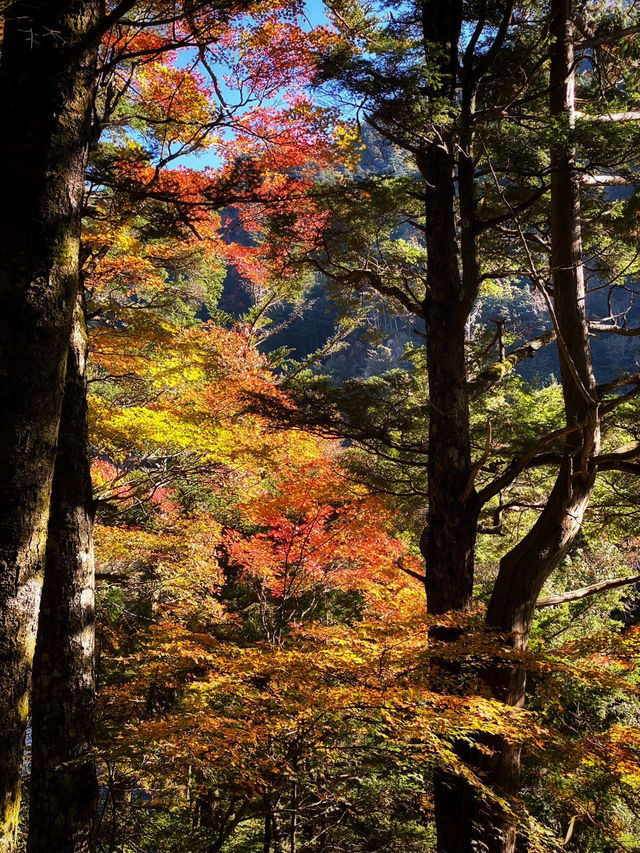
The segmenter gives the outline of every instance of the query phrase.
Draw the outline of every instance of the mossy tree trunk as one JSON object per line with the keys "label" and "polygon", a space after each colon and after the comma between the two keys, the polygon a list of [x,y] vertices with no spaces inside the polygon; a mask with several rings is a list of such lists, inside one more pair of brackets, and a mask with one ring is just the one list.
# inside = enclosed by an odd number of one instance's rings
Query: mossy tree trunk
{"label": "mossy tree trunk", "polygon": [[82,299],[79,294],[69,349],[57,455],[52,490],[46,550],[46,564],[33,669],[32,704],[32,748],[28,853],[89,853],[95,848],[94,835],[97,806],[97,783],[93,748],[95,693],[94,653],[94,611],[93,504],[88,451],[86,385],[86,338]]}
{"label": "mossy tree trunk", "polygon": [[15,849],[20,797],[20,785],[31,671],[43,574],[50,497],[68,347],[78,284],[78,255],[82,201],[95,79],[95,40],[86,38],[103,12],[101,0],[22,0],[6,7],[0,74],[0,114],[4,119],[0,139],[0,242],[4,248],[0,265],[0,539],[0,805],[0,852],[11,853]]}

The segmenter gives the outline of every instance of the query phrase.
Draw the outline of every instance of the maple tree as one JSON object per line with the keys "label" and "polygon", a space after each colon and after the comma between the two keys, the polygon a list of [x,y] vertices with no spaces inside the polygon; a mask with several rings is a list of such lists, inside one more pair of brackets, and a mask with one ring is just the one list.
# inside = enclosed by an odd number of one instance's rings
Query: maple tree
{"label": "maple tree", "polygon": [[[246,392],[283,396],[273,384],[265,363],[240,334],[210,327],[201,341],[222,372],[210,371],[208,380],[228,405],[198,416],[212,466],[181,484],[179,472],[169,492],[129,475],[130,489],[114,463],[95,462],[98,493],[118,505],[111,524],[98,527],[99,572],[105,586],[100,607],[104,778],[117,820],[103,824],[104,844],[128,844],[142,838],[149,844],[180,844],[185,832],[193,849],[222,849],[234,843],[274,847],[304,845],[320,834],[324,844],[356,845],[375,837],[388,847],[433,844],[429,768],[439,764],[462,772],[456,744],[484,732],[506,735],[527,749],[531,761],[546,764],[548,777],[535,793],[544,801],[547,781],[561,809],[580,815],[589,813],[587,779],[608,755],[608,789],[632,798],[637,757],[622,716],[573,744],[574,732],[554,718],[575,691],[619,690],[634,704],[634,635],[571,641],[525,663],[537,682],[544,715],[508,708],[489,696],[477,677],[477,662],[497,654],[491,638],[482,634],[478,617],[466,638],[449,651],[476,686],[466,697],[435,686],[431,669],[443,652],[428,641],[429,623],[417,580],[421,559],[402,539],[392,537],[393,516],[377,496],[352,480],[338,444],[295,432],[273,432],[268,419],[246,413]],[[552,850],[557,840],[536,814],[538,802],[534,796],[514,817],[533,849]],[[112,459],[132,458],[132,434],[145,446],[149,434],[118,428],[109,433],[96,421]],[[149,380],[172,389],[173,355],[165,342],[166,372],[157,361],[149,372]],[[194,371],[184,378],[180,391],[189,401],[193,382],[198,398],[208,399],[202,375]],[[192,412],[175,398],[172,435],[181,436],[179,422],[192,425]],[[242,417],[242,451],[232,444],[229,424]],[[483,779],[466,770],[470,783],[492,796]],[[390,801],[401,817],[386,824]],[[140,516],[139,494],[148,498],[147,512]],[[167,432],[153,438],[167,443]]]}
{"label": "maple tree", "polygon": [[[39,239],[46,257],[33,275],[51,278],[50,257],[63,266],[64,290],[30,310],[20,311],[23,271],[18,250],[15,270],[6,263],[7,323],[7,366],[9,407],[17,419],[9,429],[4,460],[11,467],[3,481],[36,501],[6,513],[7,572],[3,577],[3,611],[13,620],[5,638],[7,667],[2,676],[9,724],[3,744],[2,845],[13,850],[17,827],[21,759],[42,567],[49,501],[72,308],[79,279],[78,246],[82,188],[89,147],[94,147],[92,177],[100,183],[94,216],[101,217],[109,205],[112,234],[87,261],[110,266],[111,276],[132,274],[139,287],[158,288],[161,281],[148,257],[135,260],[108,251],[115,235],[143,198],[156,200],[156,227],[191,233],[200,245],[195,254],[208,254],[202,243],[223,248],[215,211],[233,201],[284,205],[295,187],[298,199],[304,194],[304,169],[326,146],[326,121],[312,133],[315,109],[298,90],[309,69],[307,36],[296,21],[296,3],[253,4],[257,14],[253,24],[247,14],[250,5],[135,3],[126,1],[107,8],[94,3],[76,28],[74,4],[11,5],[6,9],[2,69],[8,111],[20,100],[35,118],[28,147],[6,137],[7,201],[26,157],[43,164],[57,164],[43,177],[33,169],[33,190],[26,190],[25,221],[4,211],[9,244],[20,233],[30,244]],[[38,778],[48,777],[42,791],[51,808],[40,811],[33,803],[31,849],[57,844],[54,833],[70,831],[57,819],[66,809],[52,800],[74,781],[55,777],[68,758],[56,758],[44,742],[48,715],[62,753],[91,747],[82,727],[75,729],[82,744],[62,744],[51,691],[52,678],[42,663],[45,687],[35,677],[40,713],[35,753],[43,746]],[[47,604],[40,625],[53,641],[61,641],[66,663],[55,676],[62,692],[77,689],[76,676],[90,684],[91,655],[75,656],[67,620],[85,621],[89,646],[91,571],[83,578],[49,586],[63,597],[73,585],[86,588],[81,601],[87,612],[70,614],[72,597]],[[199,176],[194,170],[164,168],[175,159],[216,144],[226,152],[226,166]],[[76,508],[74,495],[63,495],[74,474],[53,495],[65,505],[56,518],[81,511],[84,533],[68,528],[67,536],[90,540],[91,500]],[[14,452],[13,438],[31,429],[45,438],[40,456]],[[34,544],[18,567],[17,598],[13,594],[14,535]],[[60,562],[60,572],[81,571],[71,548],[58,547],[48,559]],[[240,101],[231,108],[212,68],[225,60],[230,71],[223,81],[226,92],[240,91]],[[286,33],[292,45],[285,63],[278,64],[271,44]],[[24,93],[16,93],[10,82],[21,64],[30,70]],[[246,254],[261,287],[267,285],[256,252]],[[16,351],[32,339],[37,341],[31,360],[17,360]],[[39,85],[41,67],[53,66],[51,90]],[[29,31],[43,41],[42,55],[29,54]],[[15,316],[50,331],[36,335],[10,318]],[[248,56],[255,60],[261,49],[265,64],[253,74],[247,67]],[[80,408],[66,417],[70,430],[83,421]],[[300,168],[299,181],[287,179],[283,163]],[[81,332],[81,315],[73,331],[70,364]],[[288,86],[288,106],[274,104],[275,95]],[[79,851],[92,843],[91,832],[73,842]],[[70,212],[56,202],[56,193],[72,200]],[[96,184],[85,196],[85,209],[91,210]],[[68,399],[74,397],[72,382],[85,383],[82,375],[69,380]],[[27,219],[51,228],[32,233]],[[233,22],[242,21],[243,37],[231,33]],[[174,252],[175,264],[189,264],[184,253]],[[111,140],[104,146],[96,141],[106,133]],[[58,657],[43,639],[50,660]],[[109,273],[97,270],[104,283]],[[58,99],[69,111],[60,113]],[[32,266],[40,263],[31,251]]]}

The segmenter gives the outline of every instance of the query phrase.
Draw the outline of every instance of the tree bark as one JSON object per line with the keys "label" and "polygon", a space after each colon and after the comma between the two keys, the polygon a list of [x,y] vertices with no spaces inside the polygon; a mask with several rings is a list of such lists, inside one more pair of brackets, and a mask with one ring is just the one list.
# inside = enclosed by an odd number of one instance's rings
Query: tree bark
{"label": "tree bark", "polygon": [[[551,228],[553,299],[558,331],[561,373],[567,426],[579,426],[567,438],[563,459],[553,488],[543,511],[530,531],[502,560],[487,614],[487,625],[508,636],[515,650],[526,650],[537,600],[544,583],[566,554],[580,529],[595,479],[596,468],[593,462],[599,450],[600,431],[596,384],[591,361],[585,305],[585,290],[582,250],[579,176],[576,171],[574,153],[568,137],[574,120],[574,58],[570,0],[552,0],[550,10],[551,51],[550,110],[552,116],[559,119],[563,133],[551,150]],[[520,751],[514,745],[501,741],[496,744],[493,762],[489,770],[489,781],[503,794],[515,794],[518,788],[520,769]],[[526,672],[521,666],[495,666],[488,675],[495,695],[509,705],[522,706],[525,698]],[[484,822],[482,838],[489,853],[514,853],[517,832],[505,817],[496,811]]]}
{"label": "tree bark", "polygon": [[69,350],[58,446],[52,490],[46,550],[46,564],[33,669],[32,710],[32,748],[28,853],[90,853],[95,847],[94,829],[97,812],[97,782],[93,749],[95,708],[93,508],[87,427],[86,372],[87,345],[82,300],[79,294]]}
{"label": "tree bark", "polygon": [[0,852],[15,851],[24,742],[28,711],[28,695],[42,579],[50,496],[68,344],[78,284],[78,255],[81,209],[95,76],[95,48],[69,60],[68,47],[78,42],[99,17],[101,0],[20,0],[6,9],[0,73],[0,114],[6,118],[0,138],[0,240],[4,252],[0,268],[0,461],[0,736]]}
{"label": "tree bark", "polygon": [[[454,123],[434,128],[433,138],[417,158],[425,186],[426,206],[427,292],[424,307],[427,335],[427,367],[429,388],[428,522],[420,544],[426,561],[427,606],[430,613],[439,614],[451,610],[465,610],[471,606],[477,513],[471,482],[471,460],[465,354],[465,337],[468,309],[475,295],[469,293],[468,283],[460,273],[458,248],[455,182],[456,150]],[[427,57],[434,44],[440,46],[443,84],[432,96],[455,98],[458,44],[462,15],[462,4],[457,0],[423,3],[423,25]]]}
{"label": "tree bark", "polygon": [[[463,97],[464,105],[460,121],[434,127],[433,138],[417,158],[423,180],[426,199],[427,288],[424,309],[427,337],[427,366],[429,394],[428,519],[420,544],[426,563],[425,582],[428,612],[437,615],[450,611],[466,611],[472,606],[475,549],[479,508],[473,484],[465,345],[469,310],[477,294],[478,272],[472,227],[474,214],[474,173],[471,155],[470,100]],[[421,5],[426,58],[438,67],[441,83],[429,93],[429,98],[445,98],[454,106],[458,95],[458,51],[463,9],[460,0],[428,0]],[[471,828],[475,811],[475,794],[467,781],[442,767],[434,772],[434,801],[438,853],[466,853],[470,850]],[[452,661],[433,659],[433,676],[437,679],[439,673],[455,680],[456,668]],[[436,628],[431,630],[431,641],[436,644],[456,640],[459,630]],[[462,217],[458,223],[456,191],[456,164]]]}

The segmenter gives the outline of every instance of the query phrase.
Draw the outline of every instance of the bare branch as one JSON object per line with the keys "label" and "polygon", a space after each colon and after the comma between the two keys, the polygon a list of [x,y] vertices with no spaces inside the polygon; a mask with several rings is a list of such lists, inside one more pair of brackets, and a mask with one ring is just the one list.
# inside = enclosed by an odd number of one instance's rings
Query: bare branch
{"label": "bare branch", "polygon": [[589,186],[634,186],[640,183],[638,179],[633,179],[617,175],[597,175],[583,174],[580,178],[582,184]]}
{"label": "bare branch", "polygon": [[426,579],[425,576],[418,573],[413,570],[406,567],[403,563],[402,558],[401,558],[396,561],[397,567],[403,572],[424,584]]}
{"label": "bare branch", "polygon": [[628,373],[622,375],[611,381],[597,386],[597,390],[599,398],[602,399],[606,394],[611,393],[619,389],[628,385],[640,385],[640,373]]}
{"label": "bare branch", "polygon": [[574,601],[580,600],[607,590],[640,582],[640,574],[621,578],[609,579],[578,589],[540,599],[536,603],[536,608],[541,608],[555,606]]}
{"label": "bare branch", "polygon": [[640,336],[640,327],[634,327],[630,328],[624,325],[620,326],[615,323],[611,324],[599,322],[589,322],[588,327],[590,332],[603,333],[607,333],[631,337]]}
{"label": "bare branch", "polygon": [[604,122],[617,122],[640,121],[640,111],[633,111],[595,115],[578,111],[576,111],[575,116],[577,119]]}

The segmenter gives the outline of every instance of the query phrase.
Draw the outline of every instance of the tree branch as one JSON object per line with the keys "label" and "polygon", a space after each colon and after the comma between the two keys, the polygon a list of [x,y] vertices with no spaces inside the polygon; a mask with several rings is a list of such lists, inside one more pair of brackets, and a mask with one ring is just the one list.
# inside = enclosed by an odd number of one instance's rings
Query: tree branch
{"label": "tree branch", "polygon": [[541,608],[560,605],[569,602],[580,600],[607,590],[640,582],[640,574],[626,577],[610,579],[592,584],[586,587],[551,596],[538,600],[536,604],[536,608]]}
{"label": "tree branch", "polygon": [[634,35],[640,34],[640,25],[635,25],[613,32],[609,32],[598,35],[597,34],[574,44],[576,49],[587,49],[595,47],[618,43],[622,39],[630,37]]}
{"label": "tree branch", "polygon": [[542,465],[558,464],[563,460],[561,455],[550,453],[538,453],[542,449],[556,440],[567,436],[579,430],[580,426],[574,426],[561,428],[550,433],[537,442],[523,455],[514,459],[500,476],[480,490],[477,495],[477,501],[481,506],[513,482],[525,469]]}
{"label": "tree branch", "polygon": [[596,175],[584,174],[580,176],[581,183],[588,186],[634,186],[640,183],[640,180],[628,178],[617,175]]}
{"label": "tree branch", "polygon": [[628,385],[636,385],[640,384],[640,373],[628,373],[622,375],[611,381],[597,386],[597,392],[600,400],[607,394],[611,393],[619,389]]}
{"label": "tree branch", "polygon": [[[556,341],[557,335],[555,328],[546,331],[536,338],[530,340],[506,354],[505,362],[499,362],[484,370],[474,379],[467,384],[470,395],[476,396],[486,390],[504,375],[512,370],[525,359],[534,357],[536,352]],[[499,367],[502,363],[505,367],[504,371]]]}
{"label": "tree branch", "polygon": [[506,213],[482,220],[477,220],[474,230],[475,234],[480,234],[490,228],[507,222],[513,219],[515,215],[526,210],[546,193],[548,186],[544,184],[529,197],[522,202],[513,206]]}
{"label": "tree branch", "polygon": [[404,566],[401,558],[396,561],[396,564],[401,571],[419,581],[424,584],[426,580],[425,576],[422,575],[415,571]]}
{"label": "tree branch", "polygon": [[599,469],[606,470],[607,465],[620,461],[626,461],[640,457],[640,441],[636,441],[628,445],[610,453],[600,454],[595,460]]}
{"label": "tree branch", "polygon": [[640,121],[640,111],[632,111],[604,114],[592,114],[576,111],[575,114],[576,119],[606,122],[617,122]]}
{"label": "tree branch", "polygon": [[640,336],[640,327],[631,328],[624,326],[620,326],[615,323],[611,324],[598,322],[589,322],[588,325],[589,332],[604,333],[609,333],[618,335],[631,337]]}
{"label": "tree branch", "polygon": [[640,473],[640,464],[632,461],[640,457],[640,441],[636,441],[628,445],[613,452],[599,455],[594,461],[598,471],[616,470],[634,474]]}
{"label": "tree branch", "polygon": [[640,394],[640,384],[639,384],[628,392],[608,400],[601,404],[601,412],[603,416],[609,413],[623,404],[629,401]]}
{"label": "tree branch", "polygon": [[395,285],[388,285],[384,283],[381,275],[376,272],[368,270],[353,270],[345,276],[335,276],[340,279],[357,290],[362,288],[363,283],[368,283],[378,292],[384,295],[392,297],[402,304],[410,313],[419,315],[422,307],[419,302]]}

